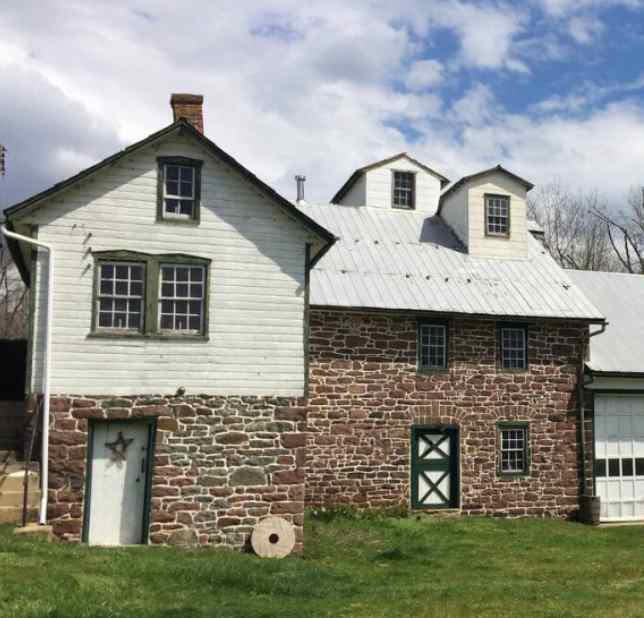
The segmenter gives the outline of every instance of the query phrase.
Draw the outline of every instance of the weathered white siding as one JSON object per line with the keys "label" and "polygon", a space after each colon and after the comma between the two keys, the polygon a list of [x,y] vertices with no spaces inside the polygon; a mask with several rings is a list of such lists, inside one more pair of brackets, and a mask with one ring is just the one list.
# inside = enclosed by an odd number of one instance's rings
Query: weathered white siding
{"label": "weathered white siding", "polygon": [[446,223],[450,226],[458,238],[466,245],[468,244],[468,193],[466,189],[460,188],[447,195],[444,199],[443,205],[441,209],[441,216]]}
{"label": "weathered white siding", "polygon": [[339,203],[343,205],[356,206],[367,205],[371,207],[391,209],[392,205],[393,170],[413,172],[416,174],[416,210],[420,212],[426,212],[433,215],[436,211],[441,190],[441,184],[439,179],[403,155],[397,160],[383,164],[363,172]]}
{"label": "weathered white siding", "polygon": [[[528,240],[526,188],[502,172],[492,171],[483,177],[469,180],[445,196],[441,210],[441,216],[466,246],[470,255],[483,257],[526,258],[528,254]],[[510,197],[510,232],[509,237],[486,236],[485,207],[484,194],[506,195]]]}
{"label": "weathered white siding", "polygon": [[392,194],[393,170],[416,172],[416,211],[423,212],[433,215],[436,211],[441,188],[440,180],[407,158],[402,158],[365,172],[366,180],[366,204],[372,207],[385,208],[392,208]]}
{"label": "weathered white siding", "polygon": [[354,183],[351,188],[343,198],[340,203],[344,205],[355,206],[361,206],[366,204],[366,179],[363,173]]}
{"label": "weathered white siding", "polygon": [[[467,183],[468,193],[468,252],[473,256],[516,258],[527,257],[528,251],[528,242],[526,192],[525,188],[505,174],[498,172],[492,172],[484,178],[471,181]],[[508,238],[485,236],[485,214],[484,197],[486,193],[506,195],[510,196],[510,233]]]}
{"label": "weathered white siding", "polygon": [[[309,232],[234,171],[210,155],[208,151],[192,139],[176,136],[167,138],[161,145],[137,152],[72,189],[30,214],[29,221],[38,225],[38,239],[53,244],[56,262],[54,305],[52,392],[102,394],[174,393],[180,385],[189,393],[279,395],[301,395],[304,383],[305,245],[311,240]],[[209,341],[194,341],[87,337],[91,330],[93,270],[91,251],[131,249],[152,254],[180,252],[212,259],[209,275]],[[204,160],[202,175],[201,221],[198,226],[156,222],[157,156],[188,156]],[[41,390],[43,316],[47,258],[42,255],[37,269],[36,304],[42,313],[37,314],[32,379],[33,390]]]}

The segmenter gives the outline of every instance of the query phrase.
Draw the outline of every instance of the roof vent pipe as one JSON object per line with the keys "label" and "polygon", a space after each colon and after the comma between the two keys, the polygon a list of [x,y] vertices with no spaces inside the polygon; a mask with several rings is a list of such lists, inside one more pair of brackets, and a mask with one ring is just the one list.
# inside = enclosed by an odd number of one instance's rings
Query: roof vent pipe
{"label": "roof vent pipe", "polygon": [[304,193],[304,184],[307,178],[303,175],[296,175],[295,178],[297,189],[297,195],[296,202],[299,204],[305,204]]}

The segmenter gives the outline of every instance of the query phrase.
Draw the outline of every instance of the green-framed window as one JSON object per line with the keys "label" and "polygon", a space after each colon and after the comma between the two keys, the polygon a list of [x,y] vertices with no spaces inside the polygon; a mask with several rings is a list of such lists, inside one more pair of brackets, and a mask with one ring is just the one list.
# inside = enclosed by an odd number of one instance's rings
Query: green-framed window
{"label": "green-framed window", "polygon": [[528,422],[500,422],[498,425],[498,470],[500,475],[509,477],[524,476],[528,476],[530,472],[529,427]]}
{"label": "green-framed window", "polygon": [[526,324],[508,323],[502,323],[498,325],[498,340],[499,360],[498,364],[501,369],[506,370],[524,371],[528,369],[528,327]]}
{"label": "green-framed window", "polygon": [[204,338],[208,331],[208,275],[210,259],[182,254],[168,254],[154,255],[130,251],[102,251],[93,253],[95,268],[93,304],[92,334],[106,336],[150,336],[178,338],[194,337]]}
{"label": "green-framed window", "polygon": [[158,157],[158,190],[157,219],[162,221],[183,222],[200,222],[201,177],[201,169],[204,161],[185,157]]}
{"label": "green-framed window", "polygon": [[418,367],[419,371],[438,371],[447,369],[448,357],[448,326],[446,322],[438,321],[418,321],[417,341],[418,353]]}

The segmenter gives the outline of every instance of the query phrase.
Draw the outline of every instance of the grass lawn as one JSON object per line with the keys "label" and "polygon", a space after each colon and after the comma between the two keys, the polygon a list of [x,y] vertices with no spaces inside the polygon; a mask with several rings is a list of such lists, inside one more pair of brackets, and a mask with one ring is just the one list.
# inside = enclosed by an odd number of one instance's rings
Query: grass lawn
{"label": "grass lawn", "polygon": [[421,616],[557,616],[644,616],[644,527],[593,529],[578,524],[545,520],[498,520],[478,518],[442,520],[428,518],[356,520],[338,517],[327,522],[308,519],[305,556],[273,562],[224,550],[186,550],[158,547],[118,549],[89,548],[14,538],[11,527],[0,527],[0,616],[65,618],[84,617],[266,617],[353,616],[364,617]]}

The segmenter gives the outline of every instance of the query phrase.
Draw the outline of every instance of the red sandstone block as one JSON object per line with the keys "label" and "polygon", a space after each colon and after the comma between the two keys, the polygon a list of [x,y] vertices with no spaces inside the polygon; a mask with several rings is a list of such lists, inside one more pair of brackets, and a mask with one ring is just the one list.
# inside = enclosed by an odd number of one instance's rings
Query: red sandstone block
{"label": "red sandstone block", "polygon": [[50,411],[55,412],[64,412],[69,410],[71,403],[70,399],[64,398],[59,398],[51,397],[50,400]]}
{"label": "red sandstone block", "polygon": [[98,408],[85,407],[72,410],[71,414],[74,419],[85,419],[89,418],[96,419],[100,419],[104,417],[104,411]]}
{"label": "red sandstone block", "polygon": [[132,409],[131,413],[133,418],[166,416],[171,414],[169,407],[160,405],[147,405],[145,406],[137,406]]}
{"label": "red sandstone block", "polygon": [[72,408],[88,408],[96,407],[96,401],[91,399],[74,399],[72,402]]}
{"label": "red sandstone block", "polygon": [[282,484],[289,484],[300,483],[304,482],[305,473],[304,469],[300,469],[285,471],[276,472],[272,474],[272,480],[273,484],[277,485]]}
{"label": "red sandstone block", "polygon": [[304,512],[304,501],[293,501],[291,502],[274,502],[271,506],[270,510],[271,514],[279,515],[284,514],[296,514]]}
{"label": "red sandstone block", "polygon": [[301,447],[306,445],[306,433],[284,433],[280,435],[281,444],[285,448],[294,448]]}

